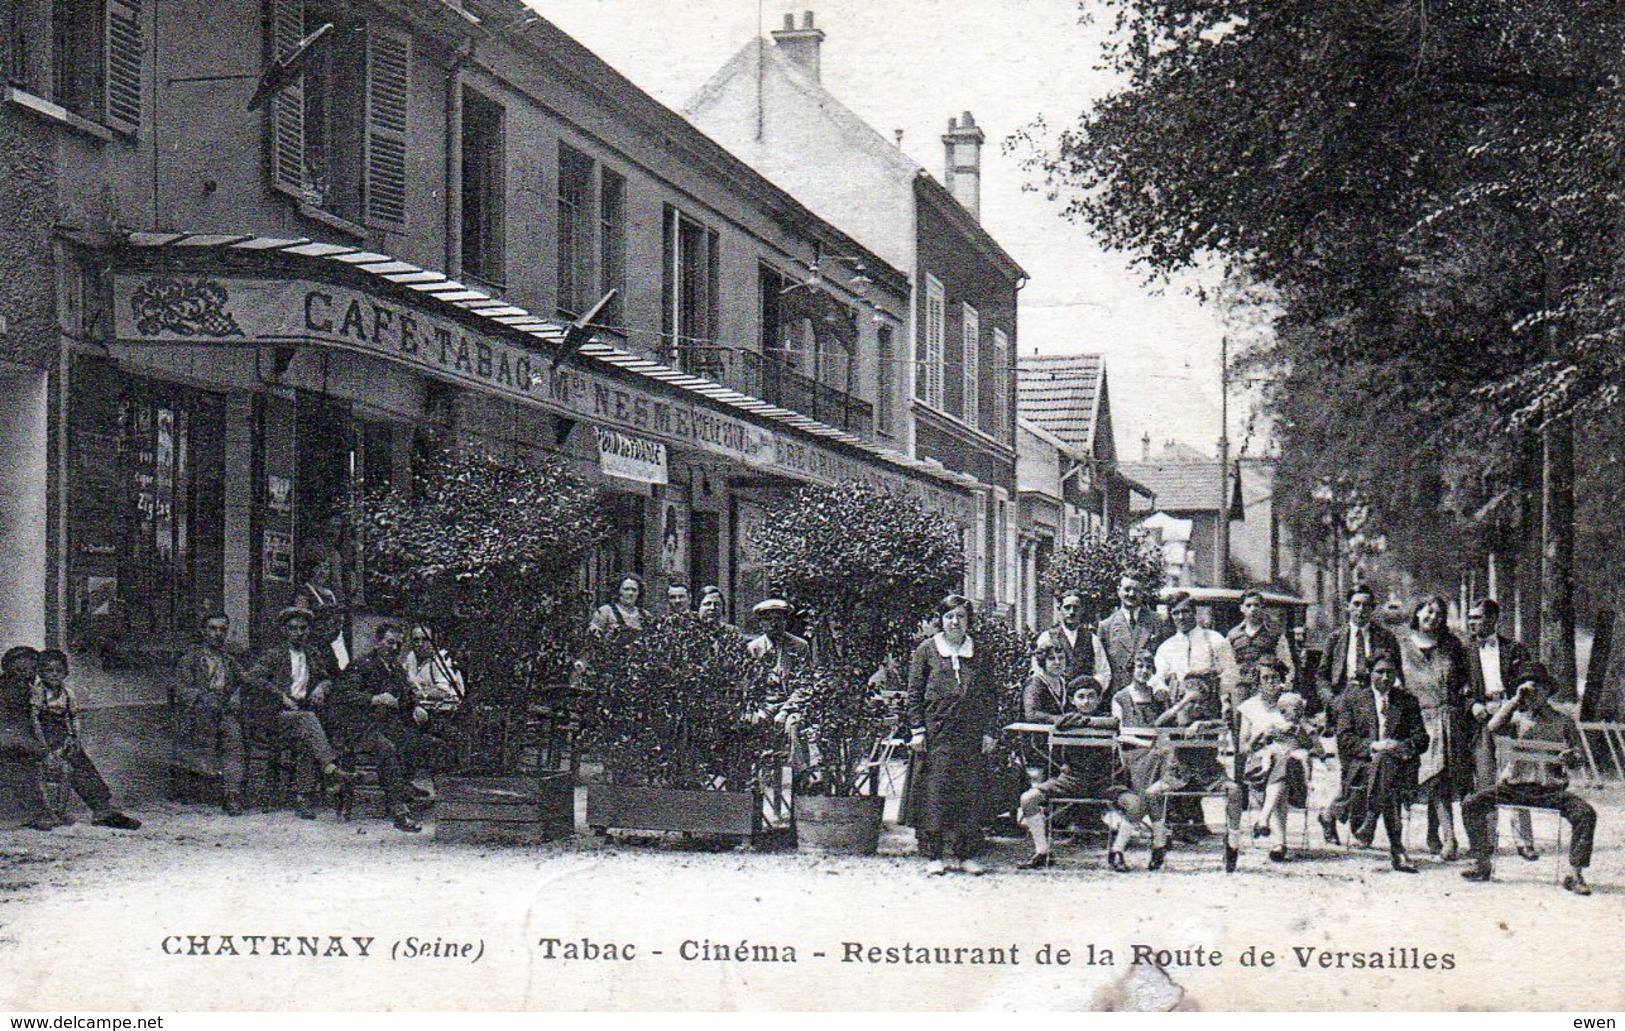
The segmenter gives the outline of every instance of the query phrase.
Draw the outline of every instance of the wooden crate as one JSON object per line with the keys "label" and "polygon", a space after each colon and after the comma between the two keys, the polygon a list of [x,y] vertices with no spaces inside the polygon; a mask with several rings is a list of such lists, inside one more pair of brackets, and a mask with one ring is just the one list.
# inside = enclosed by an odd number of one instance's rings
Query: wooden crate
{"label": "wooden crate", "polygon": [[762,800],[758,793],[684,790],[634,786],[592,784],[587,787],[587,825],[595,831],[612,829],[677,832],[694,834],[754,837],[760,829]]}
{"label": "wooden crate", "polygon": [[537,775],[500,777],[436,777],[435,840],[452,842],[534,844],[569,836],[574,830],[574,780],[566,773],[544,773]]}

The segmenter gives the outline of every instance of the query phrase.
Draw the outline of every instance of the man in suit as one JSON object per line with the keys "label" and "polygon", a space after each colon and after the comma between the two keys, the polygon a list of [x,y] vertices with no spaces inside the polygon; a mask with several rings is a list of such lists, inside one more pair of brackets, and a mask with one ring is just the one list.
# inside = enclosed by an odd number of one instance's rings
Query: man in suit
{"label": "man in suit", "polygon": [[[1497,765],[1493,735],[1484,729],[1497,712],[1511,704],[1517,671],[1530,663],[1532,658],[1527,648],[1517,641],[1498,632],[1500,608],[1496,599],[1482,598],[1469,609],[1466,619],[1470,639],[1466,647],[1469,683],[1467,704],[1474,721],[1473,739],[1470,744],[1474,762],[1474,791],[1485,791],[1497,786]],[[1528,861],[1540,857],[1533,844],[1532,818],[1528,809],[1519,808],[1512,811],[1512,824],[1517,853]],[[1492,825],[1489,836],[1493,850],[1495,833]]]}
{"label": "man in suit", "polygon": [[1398,642],[1393,633],[1373,620],[1376,607],[1375,593],[1368,585],[1357,585],[1349,591],[1346,599],[1348,620],[1330,635],[1323,650],[1323,659],[1317,671],[1322,704],[1329,708],[1334,700],[1352,683],[1366,684],[1370,669],[1378,655],[1385,655],[1392,660],[1393,668],[1400,669],[1400,651]]}
{"label": "man in suit", "polygon": [[175,687],[176,754],[221,777],[223,809],[228,816],[241,816],[245,768],[245,748],[242,721],[241,672],[236,658],[227,646],[230,618],[221,613],[210,613],[201,621],[198,640],[185,652],[177,667]]}
{"label": "man in suit", "polygon": [[[1083,686],[1097,688],[1101,698],[1109,698],[1108,690],[1113,680],[1109,660],[1098,635],[1083,624],[1084,600],[1080,593],[1073,591],[1064,594],[1061,599],[1061,621],[1040,634],[1035,644],[1035,653],[1050,645],[1059,648],[1066,659],[1063,676],[1069,696]],[[1092,681],[1085,686],[1084,679]]]}
{"label": "man in suit", "polygon": [[1125,574],[1120,578],[1117,591],[1120,607],[1099,624],[1098,633],[1109,667],[1110,674],[1108,683],[1126,685],[1132,682],[1135,657],[1145,651],[1154,652],[1161,643],[1173,635],[1173,627],[1168,621],[1159,617],[1149,605],[1149,594],[1141,581],[1133,575]]}
{"label": "man in suit", "polygon": [[1337,697],[1331,709],[1331,726],[1335,734],[1342,775],[1342,791],[1333,806],[1334,816],[1348,816],[1355,844],[1370,848],[1379,818],[1385,827],[1393,870],[1408,873],[1417,872],[1404,850],[1400,805],[1405,786],[1415,784],[1417,758],[1426,750],[1429,738],[1418,701],[1399,684],[1399,664],[1383,653],[1372,659],[1368,686],[1352,685]]}
{"label": "man in suit", "polygon": [[266,649],[243,677],[249,689],[243,696],[244,719],[251,736],[293,747],[298,757],[295,789],[297,812],[301,819],[316,819],[312,796],[318,771],[337,781],[351,780],[352,774],[337,767],[336,756],[318,715],[335,675],[333,654],[325,647],[312,647],[308,641],[314,617],[309,609],[294,605],[281,610],[277,618],[284,637],[283,643]]}
{"label": "man in suit", "polygon": [[426,732],[430,714],[418,700],[413,684],[398,662],[406,634],[398,624],[386,623],[377,627],[375,647],[341,673],[335,687],[332,705],[336,716],[347,724],[349,741],[372,752],[377,761],[379,782],[394,828],[412,834],[422,830],[422,825],[413,817],[408,804],[415,792],[411,780],[420,766],[437,762],[444,755],[446,745]]}

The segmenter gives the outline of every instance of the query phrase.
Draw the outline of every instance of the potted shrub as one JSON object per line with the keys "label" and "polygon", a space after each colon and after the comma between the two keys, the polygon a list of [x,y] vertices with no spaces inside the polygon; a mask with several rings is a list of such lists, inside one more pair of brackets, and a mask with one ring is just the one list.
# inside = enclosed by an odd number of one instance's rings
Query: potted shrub
{"label": "potted shrub", "polygon": [[817,746],[814,767],[799,779],[795,801],[798,842],[810,851],[857,846],[875,850],[884,802],[878,796],[879,776],[860,776],[876,741],[890,727],[884,713],[873,707],[870,679],[891,660],[905,670],[922,614],[963,581],[964,559],[958,525],[910,500],[865,483],[847,482],[832,486],[805,486],[783,500],[754,535],[754,546],[763,556],[769,584],[802,607],[817,659],[816,668],[800,675],[800,697],[795,699],[802,724]]}
{"label": "potted shrub", "polygon": [[410,488],[366,498],[362,528],[370,595],[381,612],[405,620],[427,620],[439,631],[441,644],[458,657],[467,691],[459,718],[455,771],[437,776],[436,837],[443,840],[544,840],[569,833],[573,826],[573,784],[569,770],[541,769],[534,756],[537,727],[557,724],[547,714],[560,706],[572,659],[580,650],[581,623],[573,603],[577,568],[604,534],[594,488],[553,458],[539,458],[520,466],[477,453],[442,451],[419,459]]}
{"label": "potted shrub", "polygon": [[607,782],[587,785],[587,824],[596,832],[618,829],[754,838],[762,831],[763,773],[777,774],[774,747],[781,731],[766,714],[769,684],[766,669],[749,657],[735,630],[683,614],[650,619],[643,631],[599,653],[582,675],[589,710],[583,735],[603,763]]}

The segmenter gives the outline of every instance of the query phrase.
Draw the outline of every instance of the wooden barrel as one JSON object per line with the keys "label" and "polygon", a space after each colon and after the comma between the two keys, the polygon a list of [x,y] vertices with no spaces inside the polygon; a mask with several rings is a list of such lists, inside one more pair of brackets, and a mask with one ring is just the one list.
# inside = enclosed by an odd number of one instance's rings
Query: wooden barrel
{"label": "wooden barrel", "polygon": [[885,799],[881,796],[831,797],[799,794],[794,800],[794,816],[798,851],[809,852],[866,855],[875,854],[878,848]]}
{"label": "wooden barrel", "polygon": [[574,792],[572,778],[566,773],[549,772],[538,775],[493,777],[448,776],[436,778],[435,837],[438,841],[456,842],[534,844],[569,836],[574,830]]}

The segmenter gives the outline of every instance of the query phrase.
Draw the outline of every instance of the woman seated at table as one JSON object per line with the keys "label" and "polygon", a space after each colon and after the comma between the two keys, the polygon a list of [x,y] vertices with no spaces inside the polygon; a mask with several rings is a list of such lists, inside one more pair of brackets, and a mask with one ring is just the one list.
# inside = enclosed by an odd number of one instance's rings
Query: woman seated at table
{"label": "woman seated at table", "polygon": [[[1028,828],[1033,842],[1034,853],[1018,866],[1027,869],[1041,869],[1052,865],[1051,843],[1044,805],[1053,798],[1110,798],[1112,785],[1113,763],[1110,747],[1053,746],[1051,751],[1064,757],[1059,771],[1029,788],[1020,798],[1019,821]],[[1073,693],[1071,710],[1057,714],[1047,711],[1054,703],[1053,689],[1065,696],[1064,672],[1066,656],[1058,646],[1043,645],[1035,655],[1034,662],[1040,669],[1029,682],[1024,709],[1028,722],[1050,722],[1061,730],[1100,724],[1104,730],[1112,721],[1097,716],[1100,700],[1100,691],[1087,680]],[[1035,694],[1048,704],[1032,705]]]}
{"label": "woman seated at table", "polygon": [[1168,693],[1151,685],[1155,669],[1153,652],[1146,648],[1135,656],[1132,682],[1114,695],[1111,701],[1112,714],[1119,724],[1120,771],[1113,792],[1114,803],[1104,820],[1113,833],[1108,850],[1108,865],[1114,872],[1127,872],[1126,850],[1138,828],[1147,822],[1142,792],[1155,776],[1147,757],[1153,739],[1152,732],[1158,718],[1170,709]]}
{"label": "woman seated at table", "polygon": [[1270,655],[1258,662],[1258,692],[1237,706],[1240,748],[1243,758],[1243,774],[1249,790],[1262,799],[1252,832],[1256,838],[1274,834],[1269,859],[1280,863],[1290,859],[1286,843],[1286,814],[1289,806],[1303,807],[1307,802],[1307,764],[1311,750],[1317,746],[1316,735],[1304,717],[1305,701],[1299,694],[1283,693],[1284,669]]}

